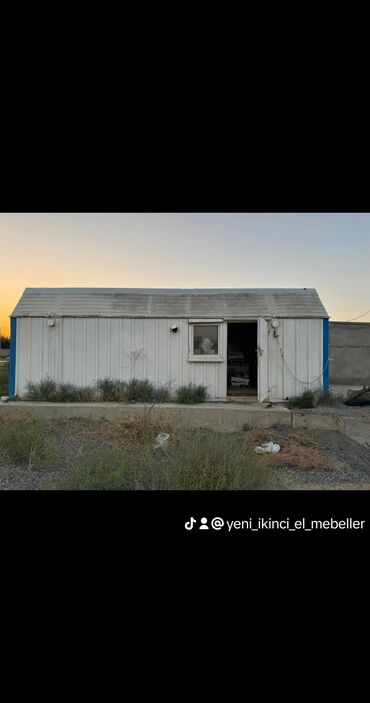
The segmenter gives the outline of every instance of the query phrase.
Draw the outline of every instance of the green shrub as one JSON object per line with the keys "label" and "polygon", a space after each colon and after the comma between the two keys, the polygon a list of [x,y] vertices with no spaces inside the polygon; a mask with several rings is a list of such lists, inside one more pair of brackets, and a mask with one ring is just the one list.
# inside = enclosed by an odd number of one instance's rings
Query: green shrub
{"label": "green shrub", "polygon": [[100,394],[101,400],[106,401],[141,402],[168,402],[170,395],[168,388],[164,386],[156,388],[155,385],[148,380],[140,380],[134,378],[127,382],[115,380],[108,378],[97,381],[97,387]]}
{"label": "green shrub", "polygon": [[43,401],[56,401],[57,397],[57,393],[58,387],[56,382],[51,379],[48,378],[41,380],[38,384],[29,382],[27,384],[27,389],[26,398],[30,400]]}
{"label": "green shrub", "polygon": [[60,402],[90,402],[94,401],[115,402],[140,402],[161,403],[170,401],[170,392],[168,386],[156,386],[148,380],[132,379],[128,382],[113,379],[108,377],[98,380],[96,386],[77,386],[70,383],[58,383],[48,378],[36,383],[28,382],[25,398],[29,400]]}
{"label": "green shrub", "polygon": [[204,385],[196,385],[192,383],[188,383],[190,384],[179,386],[176,391],[176,402],[182,404],[191,404],[200,403],[204,402],[207,398],[207,387]]}
{"label": "green shrub", "polygon": [[302,408],[302,409],[315,407],[318,405],[335,405],[341,402],[338,398],[331,393],[327,391],[315,391],[307,389],[303,393],[302,395],[294,398],[291,398],[287,404],[287,407],[292,409],[297,408]]}
{"label": "green shrub", "polygon": [[80,398],[79,389],[78,387],[68,383],[61,383],[58,387],[55,395],[57,402],[78,402]]}
{"label": "green shrub", "polygon": [[288,404],[287,402],[287,407],[291,409],[296,408],[313,408],[315,405],[315,393],[310,390],[305,390],[302,395],[289,399]]}
{"label": "green shrub", "polygon": [[123,381],[117,380],[108,377],[97,380],[97,388],[99,392],[100,398],[103,401],[107,401],[116,402],[126,400],[127,394],[127,384]]}
{"label": "green shrub", "polygon": [[127,400],[130,402],[154,402],[156,391],[155,386],[148,380],[140,380],[133,378],[127,384]]}
{"label": "green shrub", "polygon": [[94,388],[90,387],[79,387],[69,383],[57,383],[50,379],[46,379],[37,384],[29,382],[27,384],[27,388],[26,399],[38,401],[61,402],[86,402],[94,399],[96,392]]}
{"label": "green shrub", "polygon": [[93,401],[97,399],[97,389],[93,387],[89,386],[83,386],[78,388],[78,398],[79,402],[89,402]]}
{"label": "green shrub", "polygon": [[153,397],[154,402],[159,403],[163,403],[170,402],[171,400],[171,396],[169,388],[166,386],[161,386],[154,389],[154,399]]}

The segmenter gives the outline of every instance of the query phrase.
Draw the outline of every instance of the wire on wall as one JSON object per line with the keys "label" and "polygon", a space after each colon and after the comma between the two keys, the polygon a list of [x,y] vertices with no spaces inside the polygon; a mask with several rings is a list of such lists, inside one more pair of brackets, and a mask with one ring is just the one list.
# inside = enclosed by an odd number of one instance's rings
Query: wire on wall
{"label": "wire on wall", "polygon": [[281,356],[286,367],[291,374],[297,382],[303,385],[307,386],[311,386],[315,383],[320,380],[323,375],[324,374],[329,362],[328,358],[323,369],[319,376],[312,381],[309,382],[306,380],[303,381],[297,378],[297,377],[288,365],[285,359],[284,354],[279,342],[278,337],[276,337]]}

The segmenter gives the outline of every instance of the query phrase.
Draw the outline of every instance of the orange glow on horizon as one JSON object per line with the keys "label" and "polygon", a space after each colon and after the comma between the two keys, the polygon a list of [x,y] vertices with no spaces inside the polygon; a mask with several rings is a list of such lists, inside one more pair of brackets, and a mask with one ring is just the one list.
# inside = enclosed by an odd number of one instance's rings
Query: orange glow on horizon
{"label": "orange glow on horizon", "polygon": [[0,291],[0,331],[2,336],[10,337],[10,315],[15,307],[23,292],[25,286],[14,286],[14,289],[11,285],[5,291],[1,280]]}

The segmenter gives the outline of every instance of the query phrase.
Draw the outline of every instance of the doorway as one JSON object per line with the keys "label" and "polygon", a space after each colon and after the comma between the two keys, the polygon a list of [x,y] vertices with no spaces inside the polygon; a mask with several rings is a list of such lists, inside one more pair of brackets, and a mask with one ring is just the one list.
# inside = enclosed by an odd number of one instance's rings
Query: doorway
{"label": "doorway", "polygon": [[233,397],[257,397],[257,383],[258,375],[257,352],[257,321],[252,322],[234,323],[228,323],[227,358],[227,395]]}

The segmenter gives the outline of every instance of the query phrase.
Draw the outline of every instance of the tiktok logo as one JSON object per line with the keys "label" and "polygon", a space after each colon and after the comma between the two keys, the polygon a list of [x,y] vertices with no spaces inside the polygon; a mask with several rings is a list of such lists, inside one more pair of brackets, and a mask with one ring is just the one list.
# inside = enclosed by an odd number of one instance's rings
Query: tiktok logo
{"label": "tiktok logo", "polygon": [[185,529],[188,530],[192,530],[195,523],[196,523],[196,518],[195,520],[192,516],[189,521],[185,523]]}

